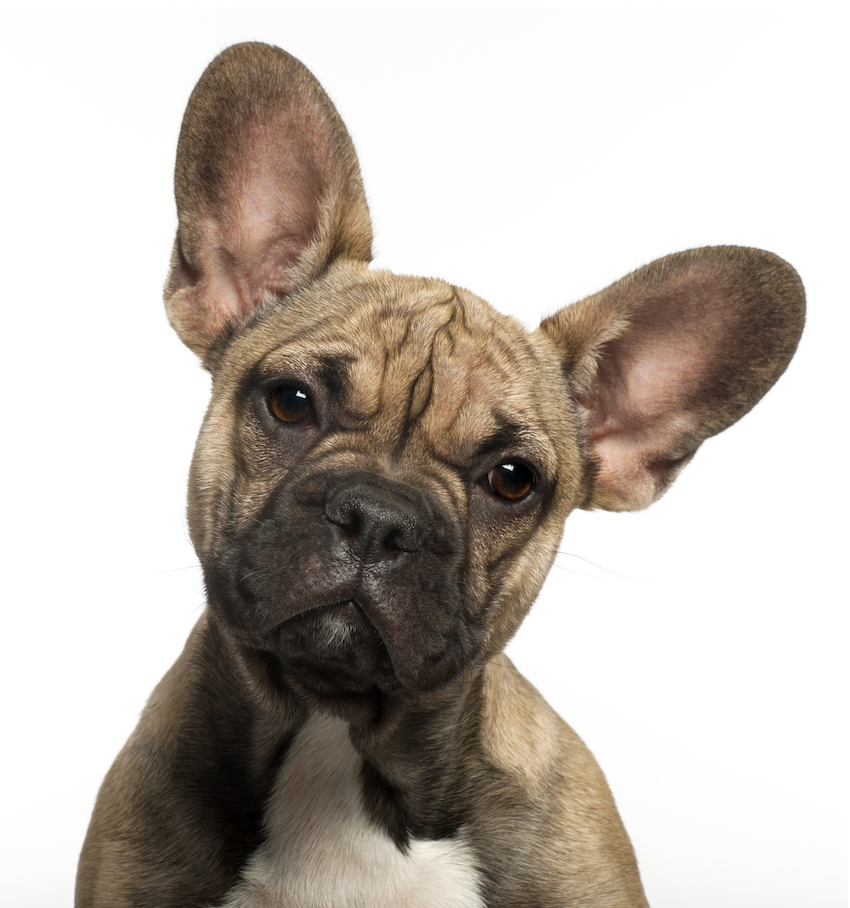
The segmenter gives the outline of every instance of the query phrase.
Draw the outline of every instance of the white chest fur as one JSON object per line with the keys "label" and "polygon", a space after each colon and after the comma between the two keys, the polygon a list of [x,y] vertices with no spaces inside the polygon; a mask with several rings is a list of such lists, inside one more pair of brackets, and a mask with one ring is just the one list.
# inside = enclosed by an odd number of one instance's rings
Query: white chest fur
{"label": "white chest fur", "polygon": [[362,761],[350,743],[347,724],[334,718],[312,717],[299,732],[278,775],[266,818],[267,841],[250,857],[241,881],[229,894],[222,908],[484,908],[471,848],[460,837],[433,841],[413,840],[406,855],[369,820],[362,803],[363,795],[359,774]]}

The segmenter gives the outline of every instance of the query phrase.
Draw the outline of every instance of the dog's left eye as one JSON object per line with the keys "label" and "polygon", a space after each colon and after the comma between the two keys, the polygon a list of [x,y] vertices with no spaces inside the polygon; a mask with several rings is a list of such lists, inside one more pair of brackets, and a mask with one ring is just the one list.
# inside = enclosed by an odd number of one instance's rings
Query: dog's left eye
{"label": "dog's left eye", "polygon": [[295,386],[287,385],[280,385],[271,389],[268,395],[268,407],[273,416],[282,423],[304,427],[315,425],[315,411],[310,397],[301,389]]}
{"label": "dog's left eye", "polygon": [[526,497],[531,491],[535,482],[535,476],[531,469],[520,463],[507,462],[497,466],[488,472],[487,479],[491,490],[498,497],[508,501],[518,501]]}

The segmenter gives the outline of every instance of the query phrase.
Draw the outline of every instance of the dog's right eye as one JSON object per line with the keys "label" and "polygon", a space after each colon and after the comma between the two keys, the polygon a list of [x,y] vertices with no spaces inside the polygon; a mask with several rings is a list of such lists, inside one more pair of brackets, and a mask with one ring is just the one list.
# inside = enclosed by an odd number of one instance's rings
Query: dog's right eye
{"label": "dog's right eye", "polygon": [[535,483],[535,476],[530,468],[521,463],[506,462],[490,470],[487,476],[487,481],[492,492],[501,499],[512,502],[520,501],[529,495]]}
{"label": "dog's right eye", "polygon": [[288,425],[303,427],[309,427],[315,425],[315,411],[310,397],[300,388],[290,385],[278,385],[270,390],[268,394],[268,406],[271,413],[278,421]]}

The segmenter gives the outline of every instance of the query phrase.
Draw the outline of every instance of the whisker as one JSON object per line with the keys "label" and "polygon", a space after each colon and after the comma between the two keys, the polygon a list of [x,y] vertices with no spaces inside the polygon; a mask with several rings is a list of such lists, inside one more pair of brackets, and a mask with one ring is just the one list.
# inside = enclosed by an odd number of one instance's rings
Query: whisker
{"label": "whisker", "polygon": [[177,568],[167,569],[160,571],[150,572],[148,576],[159,576],[172,573],[200,569],[200,564],[196,564]]}
{"label": "whisker", "polygon": [[[573,553],[559,550],[557,554],[562,555],[580,560],[605,573],[622,579],[626,579],[641,582],[653,582],[652,578],[637,577],[616,572],[597,564],[582,556],[577,555]],[[567,572],[579,574],[583,576],[593,577],[595,575],[585,574],[579,571],[575,571],[558,564],[556,562],[554,566]]]}

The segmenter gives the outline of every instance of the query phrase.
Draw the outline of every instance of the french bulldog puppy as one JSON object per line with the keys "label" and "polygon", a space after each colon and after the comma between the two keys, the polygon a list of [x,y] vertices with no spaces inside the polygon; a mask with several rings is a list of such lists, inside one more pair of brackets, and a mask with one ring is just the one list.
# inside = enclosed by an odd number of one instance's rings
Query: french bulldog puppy
{"label": "french bulldog puppy", "polygon": [[214,59],[191,96],[178,144],[175,184],[179,226],[164,297],[171,324],[212,374],[213,391],[191,468],[188,518],[209,601],[179,660],[156,688],[137,728],[103,783],[80,860],[76,908],[540,908],[646,906],[635,857],[602,773],[585,747],[502,652],[539,592],[557,551],[566,517],[574,508],[641,509],[661,496],[702,443],[747,413],[785,370],[804,326],[804,292],[794,269],[773,254],[748,248],[710,247],[667,256],[547,318],[532,334],[468,291],[440,281],[370,270],[371,226],[358,163],[346,128],[319,84],[298,61],[275,47],[243,43]]}

